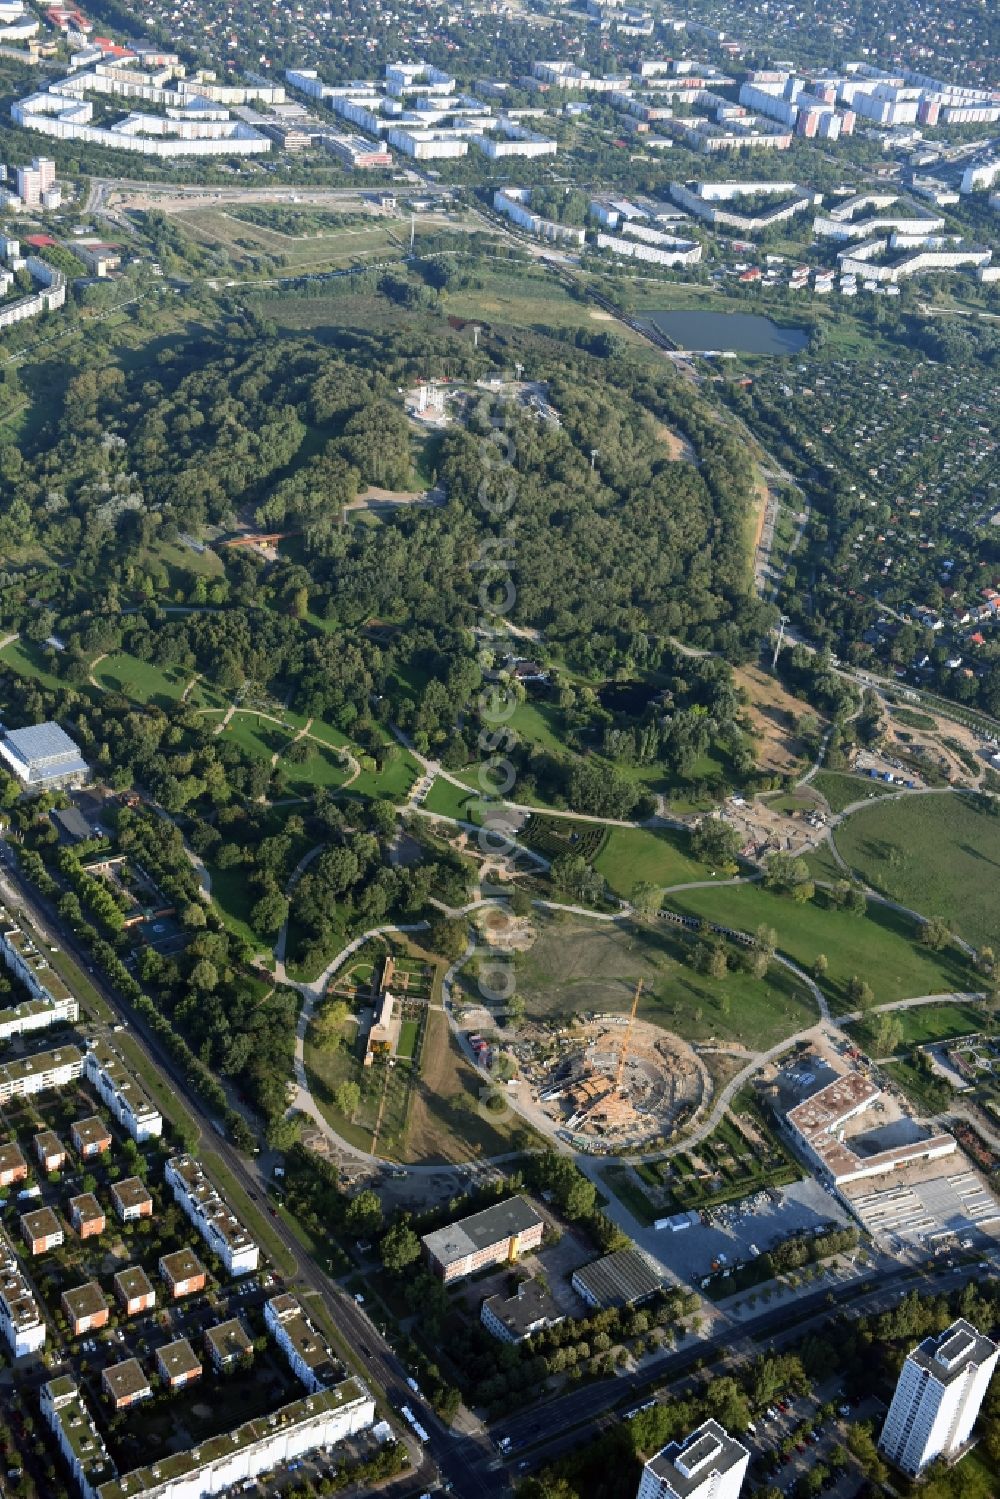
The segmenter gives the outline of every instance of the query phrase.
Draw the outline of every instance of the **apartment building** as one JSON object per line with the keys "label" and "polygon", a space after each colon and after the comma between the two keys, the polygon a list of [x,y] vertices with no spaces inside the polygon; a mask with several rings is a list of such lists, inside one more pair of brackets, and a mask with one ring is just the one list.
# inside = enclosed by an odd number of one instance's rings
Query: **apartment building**
{"label": "apartment building", "polygon": [[85,1499],[94,1499],[99,1486],[112,1479],[116,1471],[88,1407],[73,1377],[67,1374],[45,1383],[40,1393],[41,1412],[55,1439]]}
{"label": "apartment building", "polygon": [[297,1297],[287,1292],[268,1300],[265,1306],[265,1321],[267,1328],[286,1357],[293,1372],[311,1394],[332,1387],[343,1374],[343,1369],[304,1311]]}
{"label": "apartment building", "polygon": [[116,1296],[121,1304],[126,1316],[133,1316],[152,1309],[156,1303],[156,1291],[145,1270],[140,1266],[129,1266],[115,1274],[113,1282]]}
{"label": "apartment building", "polygon": [[131,1222],[153,1215],[153,1199],[148,1189],[139,1177],[131,1177],[112,1184],[110,1190],[112,1201],[119,1218],[123,1222]]}
{"label": "apartment building", "polygon": [[47,192],[55,183],[55,164],[51,159],[35,157],[29,166],[17,167],[16,172],[16,188],[18,196],[27,207],[41,207],[43,193]]}
{"label": "apartment building", "polygon": [[36,1134],[33,1141],[35,1152],[40,1168],[47,1174],[60,1171],[66,1163],[67,1150],[53,1130],[44,1130]]}
{"label": "apartment building", "polygon": [[161,1257],[159,1261],[159,1272],[167,1285],[172,1299],[176,1300],[204,1289],[207,1282],[207,1272],[198,1257],[189,1249],[185,1248]]}
{"label": "apartment building", "polygon": [[156,1349],[155,1359],[157,1370],[167,1387],[172,1390],[177,1390],[202,1377],[203,1367],[187,1338],[179,1338]]}
{"label": "apartment building", "polygon": [[190,1155],[170,1157],[165,1168],[165,1179],[175,1198],[211,1250],[217,1255],[230,1275],[241,1275],[257,1269],[259,1262],[259,1247],[233,1212],[224,1201],[200,1164]]}
{"label": "apartment building", "polygon": [[62,1308],[74,1337],[107,1326],[110,1313],[109,1303],[97,1281],[91,1281],[74,1289],[63,1292],[61,1299]]}
{"label": "apartment building", "polygon": [[109,1042],[102,1038],[91,1044],[84,1058],[84,1073],[116,1120],[138,1144],[162,1136],[163,1124],[162,1116]]}
{"label": "apartment building", "polygon": [[539,238],[554,242],[581,247],[585,240],[585,229],[545,219],[530,210],[531,189],[510,188],[495,190],[493,202],[494,209]]}
{"label": "apartment building", "polygon": [[205,1347],[214,1368],[221,1372],[233,1367],[253,1356],[253,1343],[241,1320],[236,1317],[206,1329],[204,1336]]}
{"label": "apartment building", "polygon": [[23,1273],[13,1247],[0,1231],[0,1329],[14,1358],[40,1351],[45,1344],[46,1328],[32,1291]]}
{"label": "apartment building", "polygon": [[11,1142],[0,1147],[0,1188],[5,1188],[26,1179],[28,1174],[28,1164],[19,1146],[15,1143]]}
{"label": "apartment building", "polygon": [[524,1196],[516,1196],[453,1224],[423,1236],[422,1243],[430,1266],[447,1284],[492,1265],[515,1262],[520,1255],[538,1247],[542,1241],[545,1221]]}
{"label": "apartment building", "polygon": [[151,1397],[153,1392],[150,1381],[138,1359],[131,1358],[103,1369],[101,1381],[102,1390],[114,1410],[122,1410]]}
{"label": "apartment building", "polygon": [[111,1148],[112,1138],[110,1131],[101,1118],[95,1115],[73,1122],[70,1131],[72,1142],[81,1159],[86,1160],[95,1158]]}
{"label": "apartment building", "polygon": [[21,1234],[32,1256],[36,1256],[61,1246],[64,1242],[64,1232],[61,1222],[52,1208],[45,1207],[23,1214],[20,1219]]}
{"label": "apartment building", "polygon": [[71,1223],[81,1240],[104,1233],[106,1225],[106,1215],[94,1193],[84,1193],[70,1198],[69,1205]]}
{"label": "apartment building", "polygon": [[64,1087],[81,1076],[83,1069],[83,1053],[76,1047],[67,1045],[27,1057],[16,1058],[0,1066],[0,1106],[17,1097],[25,1097]]}
{"label": "apartment building", "polygon": [[74,1023],[78,1018],[78,1004],[61,979],[54,971],[30,931],[24,928],[0,905],[0,956],[8,969],[23,983],[30,996],[28,1000],[0,1010],[0,1039],[8,1039],[59,1023]]}
{"label": "apartment building", "polygon": [[671,1442],[645,1463],[636,1499],[739,1499],[751,1455],[744,1446],[729,1435],[717,1421],[709,1418],[682,1442]]}
{"label": "apartment building", "polygon": [[926,1339],[906,1357],[878,1444],[881,1452],[894,1465],[914,1478],[936,1459],[953,1460],[968,1441],[1000,1354],[997,1345],[960,1317],[942,1334]]}

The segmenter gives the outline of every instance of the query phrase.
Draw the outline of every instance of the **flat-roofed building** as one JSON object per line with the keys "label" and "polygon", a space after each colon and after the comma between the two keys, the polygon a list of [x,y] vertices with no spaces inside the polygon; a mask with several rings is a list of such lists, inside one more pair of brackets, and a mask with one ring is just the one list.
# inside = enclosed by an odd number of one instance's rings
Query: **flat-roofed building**
{"label": "flat-roofed building", "polygon": [[207,1273],[205,1267],[191,1249],[185,1248],[161,1257],[159,1261],[159,1270],[174,1300],[203,1290],[207,1282]]}
{"label": "flat-roofed building", "polygon": [[84,1193],[70,1199],[69,1204],[71,1223],[81,1239],[101,1234],[106,1226],[106,1215],[95,1195],[91,1193]]}
{"label": "flat-roofed building", "polygon": [[14,1358],[37,1352],[45,1345],[46,1328],[31,1288],[21,1269],[17,1256],[7,1238],[0,1231],[0,1327]]}
{"label": "flat-roofed building", "polygon": [[41,1411],[85,1499],[92,1499],[100,1486],[114,1478],[116,1471],[88,1407],[73,1377],[66,1373],[42,1386],[40,1398]]}
{"label": "flat-roofed building", "polygon": [[149,1379],[137,1358],[131,1358],[105,1368],[102,1373],[102,1389],[113,1409],[121,1410],[151,1397],[153,1392]]}
{"label": "flat-roofed building", "polygon": [[232,1210],[225,1202],[199,1162],[189,1155],[170,1157],[165,1168],[165,1180],[172,1189],[174,1197],[211,1250],[219,1257],[229,1274],[242,1275],[256,1269],[259,1263],[259,1247]]}
{"label": "flat-roofed building", "polygon": [[73,740],[55,723],[47,722],[27,728],[5,731],[0,738],[0,756],[26,791],[33,794],[83,785],[89,779],[90,770]]}
{"label": "flat-roofed building", "polygon": [[28,1174],[28,1164],[19,1146],[15,1141],[0,1146],[0,1188],[4,1188],[26,1179]]}
{"label": "flat-roofed building", "polygon": [[447,1284],[491,1265],[515,1262],[521,1254],[537,1248],[541,1244],[544,1230],[544,1219],[524,1196],[517,1196],[487,1208],[453,1224],[423,1236],[422,1241],[430,1266]]}
{"label": "flat-roofed building", "polygon": [[36,1157],[41,1168],[47,1174],[59,1171],[65,1166],[68,1152],[56,1133],[51,1130],[45,1130],[36,1134],[33,1141]]}
{"label": "flat-roofed building", "polygon": [[571,1281],[573,1287],[591,1308],[619,1308],[636,1305],[651,1298],[663,1287],[663,1276],[650,1258],[641,1249],[631,1248],[613,1252],[596,1260],[574,1272]]}
{"label": "flat-roofed building", "polygon": [[374,1398],[359,1379],[349,1379],[334,1388],[306,1396],[268,1414],[256,1417],[227,1432],[200,1441],[197,1447],[151,1460],[150,1464],[97,1485],[92,1499],[186,1499],[234,1491],[258,1477],[299,1459],[311,1451],[335,1445],[375,1424]]}
{"label": "flat-roofed building", "polygon": [[536,1278],[520,1281],[512,1295],[497,1294],[484,1300],[481,1310],[481,1323],[493,1336],[510,1343],[520,1343],[535,1334],[563,1320],[564,1314],[548,1290]]}
{"label": "flat-roofed building", "polygon": [[33,1257],[61,1246],[64,1241],[64,1232],[61,1222],[51,1207],[45,1207],[23,1214],[20,1221],[21,1234]]}
{"label": "flat-roofed building", "polygon": [[311,1393],[331,1387],[343,1376],[344,1370],[310,1320],[297,1297],[287,1292],[268,1300],[265,1306],[265,1324],[284,1353],[293,1372]]}
{"label": "flat-roofed building", "polygon": [[636,1499],[738,1499],[749,1463],[749,1452],[743,1445],[731,1437],[717,1421],[710,1419],[703,1422],[684,1442],[672,1442],[645,1463]]}
{"label": "flat-roofed building", "polygon": [[128,1266],[114,1275],[115,1293],[127,1316],[132,1316],[152,1309],[156,1303],[156,1291],[145,1270],[140,1266]]}
{"label": "flat-roofed building", "polygon": [[153,1215],[153,1197],[144,1183],[137,1175],[111,1184],[110,1192],[113,1204],[121,1222],[129,1222]]}
{"label": "flat-roofed building", "polygon": [[84,1072],[118,1123],[140,1144],[162,1135],[163,1123],[162,1116],[109,1042],[101,1038],[90,1045],[84,1060]]}
{"label": "flat-roofed building", "polygon": [[251,1357],[253,1352],[253,1343],[242,1322],[237,1316],[206,1330],[204,1336],[205,1347],[213,1366],[220,1371],[228,1369]]}
{"label": "flat-roofed building", "polygon": [[81,1076],[83,1069],[83,1052],[75,1046],[66,1045],[26,1057],[20,1057],[0,1065],[0,1106],[16,1097],[25,1097],[64,1087]]}
{"label": "flat-roofed building", "polygon": [[73,1144],[82,1159],[91,1159],[111,1149],[112,1140],[110,1131],[99,1116],[94,1115],[72,1123],[70,1132]]}
{"label": "flat-roofed building", "polygon": [[936,1159],[957,1151],[957,1142],[950,1134],[942,1133],[867,1155],[861,1154],[845,1138],[845,1125],[872,1106],[881,1096],[880,1090],[859,1072],[852,1071],[840,1076],[788,1111],[786,1120],[808,1157],[835,1186],[892,1172],[914,1162]]}
{"label": "flat-roofed building", "polygon": [[179,1338],[168,1344],[163,1345],[156,1350],[156,1363],[158,1371],[169,1389],[178,1389],[201,1377],[203,1368],[189,1341],[185,1338]]}
{"label": "flat-roofed building", "polygon": [[913,1477],[921,1473],[936,1459],[952,1460],[958,1456],[968,1440],[1000,1355],[997,1345],[964,1319],[958,1319],[944,1332],[926,1339],[906,1357],[879,1441],[880,1451],[896,1466]]}
{"label": "flat-roofed building", "polygon": [[61,1304],[73,1334],[79,1336],[89,1331],[101,1328],[107,1325],[110,1313],[108,1301],[97,1281],[90,1281],[76,1288],[62,1292]]}

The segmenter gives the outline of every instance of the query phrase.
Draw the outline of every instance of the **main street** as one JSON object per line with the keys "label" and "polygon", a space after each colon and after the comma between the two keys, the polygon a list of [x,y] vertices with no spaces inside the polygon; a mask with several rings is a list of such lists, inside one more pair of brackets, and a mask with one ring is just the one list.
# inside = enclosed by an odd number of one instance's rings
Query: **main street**
{"label": "main street", "polygon": [[[461,1499],[505,1494],[509,1487],[504,1473],[496,1470],[496,1459],[485,1433],[475,1437],[453,1433],[405,1385],[408,1371],[365,1311],[323,1271],[303,1249],[289,1225],[280,1216],[269,1219],[272,1230],[296,1265],[296,1278],[323,1301],[356,1367],[375,1389],[383,1390],[394,1411],[407,1403],[430,1435],[423,1453],[403,1423],[399,1422],[421,1484],[415,1489],[413,1475],[393,1485],[389,1492],[399,1495],[422,1492],[440,1476]],[[268,1186],[254,1157],[246,1157],[219,1135],[183,1072],[145,1028],[142,1021],[91,962],[89,953],[60,920],[50,904],[20,878],[9,846],[0,837],[0,892],[15,910],[21,910],[49,944],[59,944],[88,977],[102,1001],[127,1025],[147,1063],[171,1081],[205,1142],[220,1156],[240,1187],[253,1202],[264,1197]]]}

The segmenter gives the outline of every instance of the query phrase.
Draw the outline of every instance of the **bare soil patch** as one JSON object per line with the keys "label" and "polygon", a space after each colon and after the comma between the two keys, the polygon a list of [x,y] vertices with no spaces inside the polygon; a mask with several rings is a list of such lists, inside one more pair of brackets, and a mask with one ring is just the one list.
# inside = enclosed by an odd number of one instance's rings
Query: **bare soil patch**
{"label": "bare soil patch", "polygon": [[747,692],[751,701],[746,711],[758,741],[758,763],[763,770],[786,774],[803,763],[804,748],[794,726],[802,715],[811,711],[807,703],[792,696],[778,681],[755,666],[745,666],[736,669],[733,674],[736,684]]}

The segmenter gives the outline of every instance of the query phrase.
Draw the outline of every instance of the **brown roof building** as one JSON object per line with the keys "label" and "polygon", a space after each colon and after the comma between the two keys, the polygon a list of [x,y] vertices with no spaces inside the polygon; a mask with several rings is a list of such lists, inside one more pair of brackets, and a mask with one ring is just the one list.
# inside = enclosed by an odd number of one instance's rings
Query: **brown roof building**
{"label": "brown roof building", "polygon": [[98,1282],[92,1281],[81,1286],[63,1293],[61,1299],[61,1304],[74,1335],[78,1336],[86,1332],[103,1327],[107,1324],[109,1317],[109,1304]]}
{"label": "brown roof building", "polygon": [[64,1231],[61,1223],[55,1212],[48,1206],[22,1215],[20,1222],[22,1235],[32,1255],[37,1255],[62,1245],[64,1241]]}
{"label": "brown roof building", "polygon": [[0,1145],[0,1187],[6,1187],[17,1182],[25,1180],[28,1174],[28,1164],[19,1146],[15,1142]]}
{"label": "brown roof building", "polygon": [[137,1358],[132,1358],[104,1369],[102,1375],[102,1387],[114,1409],[120,1410],[152,1396],[152,1388],[149,1380]]}
{"label": "brown roof building", "polygon": [[114,1275],[114,1286],[116,1294],[126,1314],[130,1316],[152,1309],[156,1303],[156,1291],[145,1270],[140,1266],[129,1266]]}
{"label": "brown roof building", "polygon": [[177,1389],[201,1377],[203,1370],[200,1361],[186,1338],[180,1338],[157,1349],[156,1360],[158,1370],[168,1387],[172,1389]]}
{"label": "brown roof building", "polygon": [[106,1226],[106,1215],[95,1195],[91,1193],[84,1193],[70,1199],[69,1204],[71,1221],[80,1238],[84,1239],[102,1233]]}
{"label": "brown roof building", "polygon": [[110,1190],[113,1203],[121,1221],[128,1222],[153,1215],[153,1199],[148,1189],[139,1177],[131,1177],[112,1184]]}
{"label": "brown roof building", "polygon": [[35,1135],[33,1143],[39,1164],[46,1173],[61,1170],[65,1164],[68,1152],[56,1133],[51,1130],[44,1130]]}
{"label": "brown roof building", "polygon": [[160,1274],[167,1284],[173,1300],[203,1290],[207,1282],[207,1271],[196,1255],[190,1249],[186,1248],[160,1257],[159,1265]]}
{"label": "brown roof building", "polygon": [[90,1159],[110,1149],[113,1137],[104,1122],[99,1116],[94,1115],[75,1122],[71,1125],[71,1136],[73,1143],[81,1158]]}

